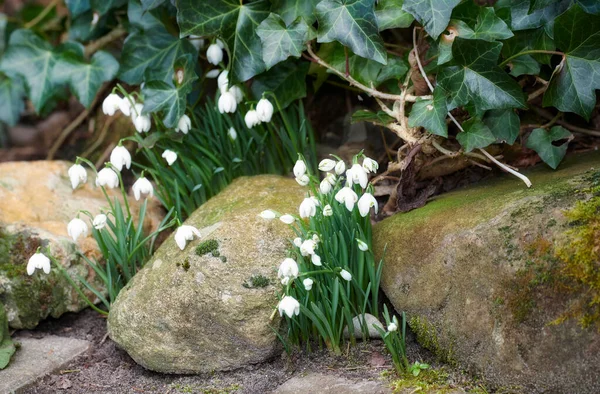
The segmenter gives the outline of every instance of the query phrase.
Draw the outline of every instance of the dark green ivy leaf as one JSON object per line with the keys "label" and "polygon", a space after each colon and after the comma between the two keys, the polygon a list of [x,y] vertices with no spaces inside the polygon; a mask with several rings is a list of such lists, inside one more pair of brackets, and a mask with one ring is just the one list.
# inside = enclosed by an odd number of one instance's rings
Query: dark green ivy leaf
{"label": "dark green ivy leaf", "polygon": [[126,4],[128,0],[90,0],[91,7],[94,11],[99,13],[100,15],[104,15],[109,11],[113,9],[118,8]]}
{"label": "dark green ivy leaf", "polygon": [[57,85],[53,79],[51,74],[56,61],[56,57],[50,44],[36,35],[30,29],[20,29],[12,32],[9,42],[9,46],[0,63],[0,71],[4,71],[9,77],[22,76],[25,80],[29,96],[38,114],[49,99],[56,93]]}
{"label": "dark green ivy leaf", "polygon": [[75,18],[87,11],[91,9],[90,4],[90,0],[65,0],[66,5],[71,15],[71,18]]}
{"label": "dark green ivy leaf", "polygon": [[265,71],[266,66],[262,59],[262,47],[260,39],[256,33],[257,27],[269,14],[269,3],[265,0],[259,0],[244,5],[238,0],[179,0],[177,4],[178,12],[177,16],[182,37],[191,34],[201,36],[220,36],[227,45],[230,57],[230,65],[229,78],[231,84],[247,80]]}
{"label": "dark green ivy leaf", "polygon": [[142,8],[142,4],[136,0],[130,0],[128,4],[127,19],[131,25],[137,28],[145,31],[155,29],[165,30],[164,26],[160,20],[152,12],[146,11]]}
{"label": "dark green ivy leaf", "polygon": [[600,13],[600,2],[597,0],[577,0],[577,2],[585,12],[590,14],[599,15]]}
{"label": "dark green ivy leaf", "polygon": [[468,152],[480,148],[484,148],[496,141],[496,139],[489,128],[480,120],[477,118],[471,118],[462,124],[464,131],[459,133],[456,138],[467,153]]}
{"label": "dark green ivy leaf", "polygon": [[308,39],[309,27],[301,17],[287,26],[281,17],[272,13],[265,19],[264,19],[258,27],[256,33],[260,37],[262,44],[262,57],[268,69],[291,56],[296,58],[300,57],[305,47],[305,44]]}
{"label": "dark green ivy leaf", "polygon": [[183,72],[183,77],[180,83],[172,78],[169,82],[161,81],[151,81],[145,84],[142,93],[144,97],[144,112],[148,113],[159,111],[163,111],[163,122],[165,126],[171,128],[176,126],[180,118],[184,115],[187,103],[187,95],[191,92],[193,82],[198,79],[194,71],[195,63],[191,55],[185,55],[177,60],[169,71],[172,76],[177,76],[178,72]]}
{"label": "dark green ivy leaf", "polygon": [[337,41],[351,49],[355,54],[382,64],[386,65],[387,54],[380,36],[374,9],[374,0],[323,0],[316,6],[317,18],[319,24],[317,42],[326,43]]}
{"label": "dark green ivy leaf", "polygon": [[8,35],[7,32],[7,18],[5,14],[0,13],[0,57],[3,54],[6,47]]}
{"label": "dark green ivy leaf", "polygon": [[437,39],[441,33],[445,30],[449,23],[452,11],[460,2],[460,0],[405,0],[402,9],[413,15],[418,22],[422,24],[427,32],[433,39]]}
{"label": "dark green ivy leaf", "polygon": [[275,96],[282,110],[294,101],[306,96],[306,76],[310,64],[307,62],[299,62],[293,59],[289,59],[286,61],[278,64],[268,71],[255,78],[251,88],[255,98],[260,98],[264,92],[272,92]]}
{"label": "dark green ivy leaf", "polygon": [[[369,84],[376,81],[379,74],[383,67],[380,63],[358,56],[349,51],[348,56],[348,64],[349,74],[355,79],[361,83],[365,84]],[[338,43],[323,44],[319,49],[319,56],[334,68],[343,73],[346,73],[346,52],[344,47]]]}
{"label": "dark green ivy leaf", "polygon": [[0,102],[4,103],[0,107],[0,120],[10,126],[14,126],[20,118],[20,115],[24,108],[24,102],[23,97],[25,93],[20,78],[10,78],[0,74]]}
{"label": "dark green ivy leaf", "polygon": [[404,77],[409,68],[408,63],[404,59],[397,56],[388,56],[388,62],[386,66],[381,66],[381,70],[377,76],[375,85],[377,86],[389,80],[399,80]]}
{"label": "dark green ivy leaf", "polygon": [[571,0],[556,0],[551,2],[551,4],[545,7],[529,13],[530,5],[530,0],[501,0],[496,3],[495,9],[506,8],[510,11],[511,27],[513,31],[520,30],[531,29],[546,25],[549,22],[553,20],[567,9],[571,3]]}
{"label": "dark green ivy leaf", "polygon": [[[516,32],[515,36],[505,41],[502,50],[502,57],[507,58],[527,50],[555,50],[554,41],[547,35],[543,28],[521,31]],[[510,68],[510,74],[516,77],[524,74],[533,75],[538,75],[540,71],[540,62],[546,64],[550,64],[550,55],[544,54],[532,54],[519,56],[511,60],[508,64]]]}
{"label": "dark green ivy leaf", "polygon": [[104,51],[98,51],[92,57],[90,63],[86,63],[82,57],[70,52],[63,54],[58,58],[52,74],[57,83],[62,84],[68,84],[72,92],[85,107],[89,108],[93,100],[104,82],[112,80],[115,76],[119,68],[119,64],[115,58],[109,53]]}
{"label": "dark green ivy leaf", "polygon": [[513,109],[504,109],[502,110],[493,110],[487,111],[483,119],[484,124],[489,128],[496,139],[497,142],[504,142],[511,146],[515,142],[519,135],[520,127],[520,119]]}
{"label": "dark green ivy leaf", "polygon": [[490,42],[479,40],[467,40],[459,37],[454,40],[452,51],[454,65],[442,69],[438,75],[438,85],[445,90],[451,99],[449,107],[451,109],[465,105],[469,102],[473,103],[478,113],[491,109],[516,108],[514,107],[525,108],[525,98],[520,86],[510,77],[498,67],[497,62],[501,50],[502,44],[497,42]]}
{"label": "dark green ivy leaf", "polygon": [[302,17],[309,26],[316,20],[315,11],[316,4],[321,0],[272,0],[271,12],[279,15],[285,22],[288,25],[295,21],[298,17]]}
{"label": "dark green ivy leaf", "polygon": [[141,4],[144,11],[148,11],[158,7],[163,4],[167,0],[141,0]]}
{"label": "dark green ivy leaf", "polygon": [[586,14],[577,4],[555,20],[555,42],[557,47],[566,53],[565,57],[553,75],[543,99],[543,106],[553,106],[564,112],[573,112],[588,120],[596,102],[596,89],[600,89],[600,16]]}
{"label": "dark green ivy leaf", "polygon": [[[537,152],[541,159],[552,168],[556,169],[562,160],[566,153],[567,147],[569,142],[572,138],[572,134],[567,130],[560,126],[554,126],[549,132],[541,128],[537,128],[533,130],[527,140],[526,147]],[[568,141],[559,146],[555,146],[553,142],[562,140],[564,139],[568,139]]]}
{"label": "dark green ivy leaf", "polygon": [[119,73],[119,78],[125,82],[131,84],[139,84],[144,81],[144,74],[149,67],[165,71],[161,79],[167,83],[172,77],[172,71],[175,60],[186,54],[190,54],[193,58],[197,58],[197,52],[193,45],[186,39],[179,39],[173,36],[162,29],[153,29],[145,32],[139,32],[129,35],[124,44],[121,60],[121,67]]}
{"label": "dark green ivy leaf", "polygon": [[372,123],[385,125],[387,124],[396,122],[396,120],[383,111],[380,111],[376,113],[371,111],[365,110],[358,110],[352,114],[351,123],[366,122],[370,122]]}
{"label": "dark green ivy leaf", "polygon": [[402,7],[405,0],[379,0],[376,6],[375,13],[377,20],[379,31],[394,28],[406,28],[410,26],[414,20],[414,17],[409,13],[403,10]]}
{"label": "dark green ivy leaf", "polygon": [[415,127],[419,126],[423,127],[429,132],[447,138],[448,134],[447,125],[445,121],[448,111],[446,105],[446,101],[443,92],[439,89],[434,90],[434,95],[433,99],[419,100],[413,104],[408,120],[409,127]]}

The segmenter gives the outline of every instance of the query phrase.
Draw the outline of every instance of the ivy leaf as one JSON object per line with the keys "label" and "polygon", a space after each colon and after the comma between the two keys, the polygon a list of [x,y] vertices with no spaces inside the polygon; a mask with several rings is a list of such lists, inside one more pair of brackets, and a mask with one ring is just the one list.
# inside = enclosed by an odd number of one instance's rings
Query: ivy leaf
{"label": "ivy leaf", "polygon": [[24,108],[24,104],[23,97],[25,92],[21,80],[18,78],[10,78],[0,74],[0,102],[4,103],[0,107],[0,120],[10,126],[14,126],[20,118],[20,115]]}
{"label": "ivy leaf", "polygon": [[284,21],[286,25],[288,25],[295,21],[298,17],[302,17],[308,25],[312,25],[316,19],[314,11],[317,4],[320,0],[272,0],[271,12],[279,15]]}
{"label": "ivy leaf", "polygon": [[194,81],[198,79],[194,71],[195,64],[191,55],[185,55],[177,60],[169,71],[170,75],[177,75],[178,71],[183,71],[183,78],[181,83],[172,79],[168,82],[158,80],[147,82],[142,90],[144,97],[144,112],[150,113],[162,110],[164,114],[163,121],[166,127],[173,128],[185,113],[187,102],[187,96],[192,90],[192,85]]}
{"label": "ivy leaf", "polygon": [[0,13],[0,56],[2,56],[6,47],[7,39],[7,23],[8,23],[6,15]]}
{"label": "ivy leaf", "polygon": [[469,102],[473,103],[478,113],[488,109],[521,108],[526,108],[524,95],[518,84],[497,66],[497,60],[501,50],[502,44],[497,42],[494,43],[480,40],[467,40],[459,37],[454,40],[452,51],[455,65],[443,68],[438,75],[438,85],[448,93],[451,99],[449,107],[450,109],[465,105]]}
{"label": "ivy leaf", "polygon": [[56,62],[56,57],[49,43],[37,36],[30,29],[20,29],[12,32],[9,42],[9,46],[0,63],[0,71],[4,71],[9,77],[21,76],[24,78],[30,98],[38,114],[49,99],[56,93],[57,85],[51,76],[53,68]]}
{"label": "ivy leaf", "polygon": [[464,3],[464,5],[457,8],[455,11],[461,11],[466,5],[469,8],[470,18],[464,13],[453,14],[456,18],[473,25],[473,31],[472,36],[462,38],[483,39],[481,40],[491,41],[508,39],[514,35],[506,23],[500,18],[496,14],[492,7],[474,7],[468,3]]}
{"label": "ivy leaf", "polygon": [[600,13],[600,3],[596,0],[577,0],[577,2],[585,12],[590,14],[599,15]]}
{"label": "ivy leaf", "polygon": [[228,47],[230,58],[230,66],[229,77],[232,84],[249,79],[265,71],[266,66],[262,58],[262,48],[260,39],[256,33],[257,26],[269,15],[269,3],[265,0],[260,0],[244,4],[237,0],[178,0],[177,5],[178,11],[177,18],[182,37],[192,34],[200,36],[219,36],[224,40]]}
{"label": "ivy leaf", "polygon": [[[348,55],[348,70],[351,76],[359,82],[367,85],[376,81],[383,67],[380,63],[361,57],[350,52]],[[334,68],[343,73],[346,72],[346,56],[345,48],[338,43],[323,44],[319,49],[319,56]]]}
{"label": "ivy leaf", "polygon": [[251,88],[254,97],[260,98],[264,92],[273,92],[282,110],[294,101],[306,97],[306,76],[310,64],[306,62],[299,62],[292,59],[286,61],[278,64],[266,72],[255,78]]}
{"label": "ivy leaf", "polygon": [[531,0],[531,2],[528,13],[529,12],[530,13],[540,9],[542,9],[550,5],[556,1],[557,0]]}
{"label": "ivy leaf", "polygon": [[90,2],[90,0],[65,0],[66,5],[71,15],[71,18],[75,18],[87,11],[91,9]]}
{"label": "ivy leaf", "polygon": [[[554,41],[547,35],[543,28],[539,28],[535,30],[518,31],[515,36],[505,41],[502,50],[502,57],[507,58],[524,51],[531,50],[555,50]],[[515,77],[525,74],[534,75],[538,75],[540,71],[540,62],[546,64],[550,64],[550,55],[544,54],[536,54],[532,55],[522,55],[511,60],[508,64],[510,68],[510,74]]]}
{"label": "ivy leaf", "polygon": [[382,67],[376,79],[376,84],[377,86],[389,80],[398,80],[404,77],[409,68],[408,63],[404,59],[397,56],[388,56],[388,63],[386,66]]}
{"label": "ivy leaf", "polygon": [[459,133],[456,138],[465,150],[465,152],[469,152],[475,149],[484,148],[496,141],[496,139],[489,128],[480,120],[477,118],[471,118],[462,124],[464,131]]}
{"label": "ivy leaf", "polygon": [[374,112],[366,110],[358,110],[352,114],[351,119],[351,123],[368,122],[378,124],[383,124],[383,125],[396,122],[396,120],[383,111]]}
{"label": "ivy leaf", "polygon": [[551,4],[545,7],[529,13],[530,5],[530,0],[506,0],[500,1],[496,4],[496,9],[505,8],[509,8],[511,23],[511,27],[513,31],[520,30],[531,29],[546,25],[549,22],[553,20],[567,9],[571,3],[571,0],[556,0],[551,2]]}
{"label": "ivy leaf", "polygon": [[299,58],[301,55],[308,37],[309,27],[303,19],[299,18],[288,26],[285,23],[278,15],[272,13],[265,19],[264,19],[258,27],[256,33],[260,37],[262,44],[262,57],[268,69],[291,56]]}
{"label": "ivy leaf", "polygon": [[141,4],[144,11],[148,11],[158,7],[163,4],[167,0],[141,0]]}
{"label": "ivy leaf", "polygon": [[515,142],[519,135],[520,127],[520,120],[517,114],[511,109],[506,109],[502,110],[493,110],[487,111],[483,119],[483,121],[490,130],[496,139],[497,142],[504,142],[511,146]]}
{"label": "ivy leaf", "polygon": [[557,47],[565,52],[565,57],[554,73],[544,95],[543,106],[553,106],[564,112],[573,112],[588,120],[596,102],[595,90],[600,88],[600,17],[585,13],[577,4],[555,20],[555,42]]}
{"label": "ivy leaf", "polygon": [[427,32],[433,39],[437,39],[441,33],[445,30],[449,23],[452,11],[460,2],[460,0],[405,0],[402,9],[407,12],[413,15],[418,22],[422,24]]}
{"label": "ivy leaf", "polygon": [[93,56],[89,64],[84,61],[83,57],[71,52],[63,54],[59,57],[53,70],[52,77],[60,84],[67,83],[74,94],[83,105],[88,109],[104,81],[105,82],[112,80],[118,72],[119,64],[115,58],[110,53],[103,51],[98,51]]}
{"label": "ivy leaf", "polygon": [[445,120],[448,112],[444,95],[440,89],[434,90],[434,95],[433,99],[421,100],[416,101],[413,105],[408,120],[409,127],[415,127],[419,126],[423,127],[430,133],[448,138],[448,129]]}
{"label": "ivy leaf", "polygon": [[153,13],[144,10],[141,3],[135,0],[130,0],[128,4],[127,17],[128,20],[131,25],[139,29],[146,31],[150,30],[155,29],[165,30],[164,26],[160,20],[160,19],[153,15]]}
{"label": "ivy leaf", "polygon": [[187,40],[174,37],[163,29],[154,29],[149,31],[133,33],[126,38],[122,52],[121,67],[119,73],[119,78],[129,84],[139,84],[144,81],[144,74],[149,67],[155,68],[164,71],[163,75],[161,79],[166,82],[172,79],[172,71],[175,60],[186,54],[190,54],[193,58],[197,58],[197,52],[193,45]]}
{"label": "ivy leaf", "polygon": [[128,0],[90,0],[90,4],[92,9],[102,15],[106,14],[109,11],[113,9],[118,8],[126,4]]}
{"label": "ivy leaf", "polygon": [[376,6],[375,13],[378,25],[380,31],[393,28],[406,28],[410,26],[414,20],[414,17],[409,13],[403,10],[402,7],[405,0],[379,0]]}
{"label": "ivy leaf", "polygon": [[317,40],[320,44],[337,41],[351,49],[355,54],[382,64],[386,65],[387,54],[380,36],[374,9],[374,0],[323,0],[317,5],[316,9],[319,26]]}
{"label": "ivy leaf", "polygon": [[[566,153],[567,147],[569,142],[572,138],[572,134],[567,130],[560,126],[554,126],[549,132],[541,128],[537,128],[533,130],[527,140],[526,147],[537,152],[541,159],[552,168],[556,169],[562,160]],[[568,139],[568,141],[559,146],[555,146],[553,142],[559,141],[564,139]]]}

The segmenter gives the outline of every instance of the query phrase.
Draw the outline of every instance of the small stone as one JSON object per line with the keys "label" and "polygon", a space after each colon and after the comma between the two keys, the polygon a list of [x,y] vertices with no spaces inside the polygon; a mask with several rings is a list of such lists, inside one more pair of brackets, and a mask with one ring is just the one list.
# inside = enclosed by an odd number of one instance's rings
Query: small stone
{"label": "small stone", "polygon": [[304,376],[294,376],[274,390],[274,394],[296,394],[317,393],[340,394],[379,394],[392,393],[391,389],[387,387],[381,382],[363,379],[352,379],[317,373],[309,373]]}
{"label": "small stone", "polygon": [[[364,315],[364,320],[366,323],[368,330],[369,338],[376,339],[380,339],[381,337],[378,331],[372,326],[375,325],[385,330],[382,324],[376,317],[368,313]],[[363,334],[362,333],[362,326],[363,320],[362,316],[355,316],[352,321],[354,328],[354,337],[357,339],[361,339]],[[347,326],[344,330],[344,334],[345,338],[350,338]]]}

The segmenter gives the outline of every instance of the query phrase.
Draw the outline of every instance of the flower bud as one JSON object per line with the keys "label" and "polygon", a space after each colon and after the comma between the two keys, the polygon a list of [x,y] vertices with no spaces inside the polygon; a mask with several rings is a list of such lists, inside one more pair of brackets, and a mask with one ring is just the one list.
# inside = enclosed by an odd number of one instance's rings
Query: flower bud
{"label": "flower bud", "polygon": [[256,109],[258,117],[261,122],[270,122],[271,119],[274,111],[273,105],[271,104],[269,100],[262,98],[257,104]]}
{"label": "flower bud", "polygon": [[207,61],[212,64],[214,65],[218,65],[223,59],[223,50],[219,45],[215,44],[211,44],[208,48],[206,53]]}

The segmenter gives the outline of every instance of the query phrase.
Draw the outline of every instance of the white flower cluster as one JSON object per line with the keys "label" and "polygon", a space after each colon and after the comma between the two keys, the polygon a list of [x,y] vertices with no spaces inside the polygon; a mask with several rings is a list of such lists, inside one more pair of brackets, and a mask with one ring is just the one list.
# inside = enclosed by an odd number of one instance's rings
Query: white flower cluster
{"label": "white flower cluster", "polygon": [[218,108],[220,113],[233,113],[237,110],[237,105],[242,102],[244,97],[242,89],[238,86],[233,86],[229,87],[229,82],[228,71],[224,69],[219,75],[217,79],[217,84],[220,92],[220,96],[218,102]]}
{"label": "white flower cluster", "polygon": [[247,127],[252,128],[257,125],[264,122],[270,122],[274,111],[274,107],[270,101],[264,98],[263,98],[256,104],[256,109],[252,109],[247,112],[244,118]]}

